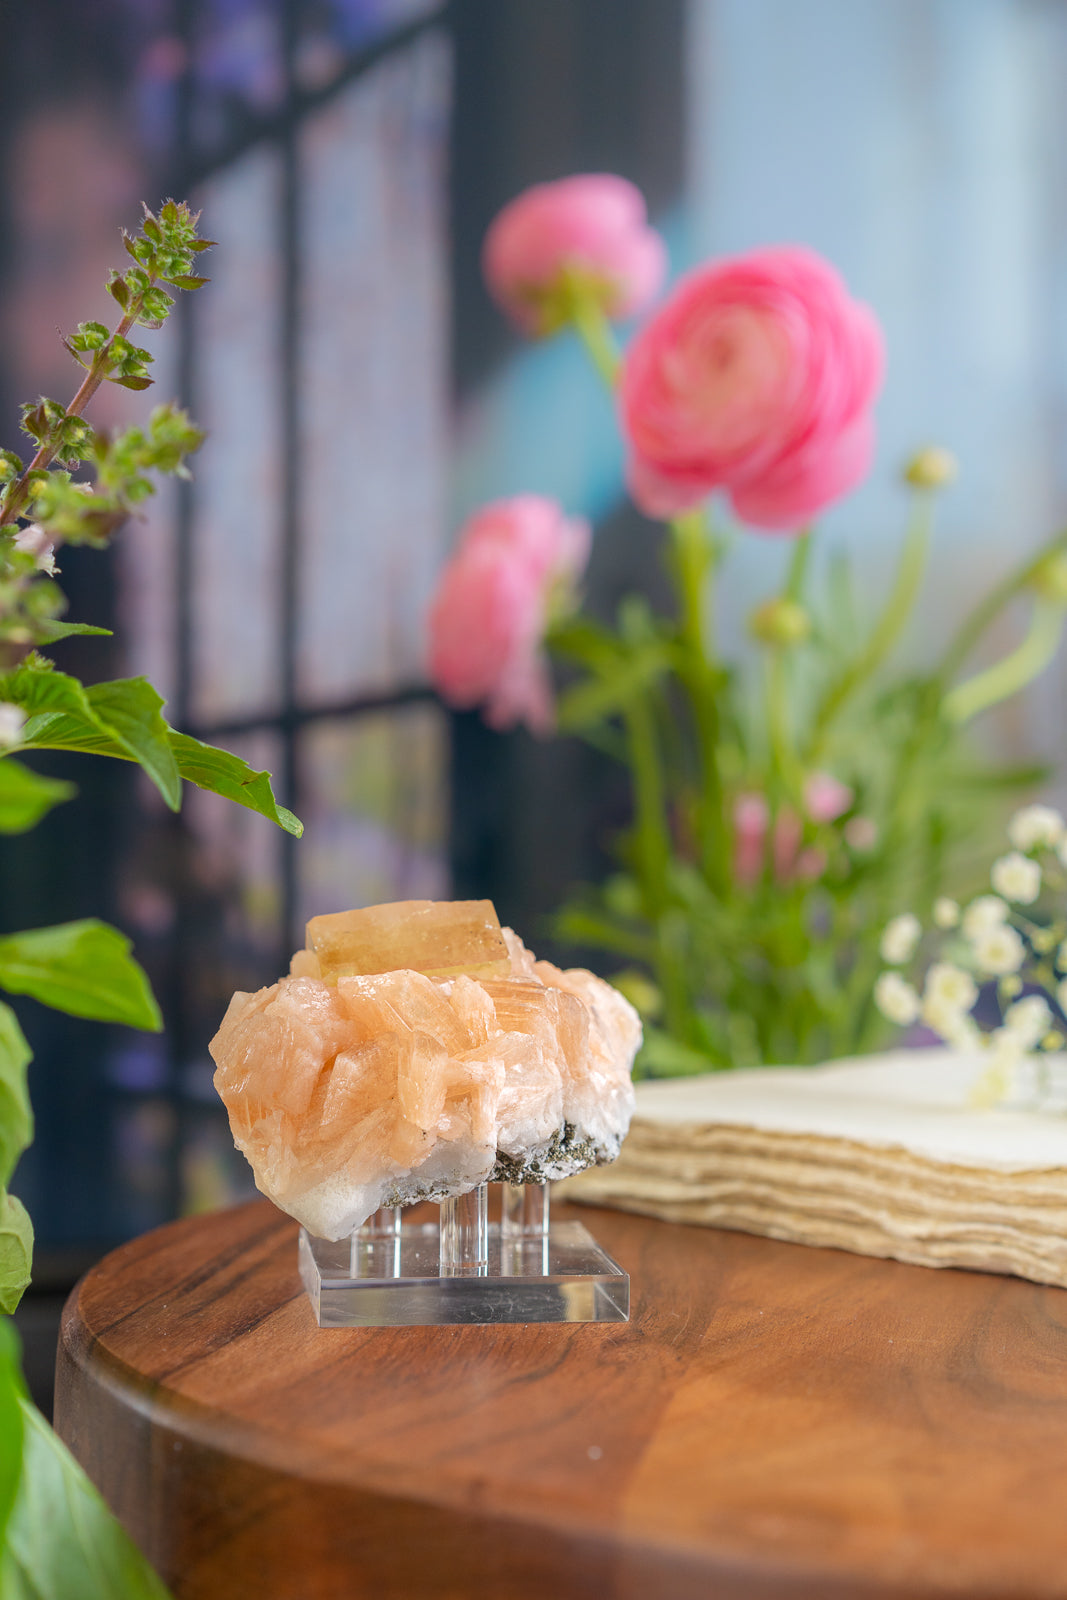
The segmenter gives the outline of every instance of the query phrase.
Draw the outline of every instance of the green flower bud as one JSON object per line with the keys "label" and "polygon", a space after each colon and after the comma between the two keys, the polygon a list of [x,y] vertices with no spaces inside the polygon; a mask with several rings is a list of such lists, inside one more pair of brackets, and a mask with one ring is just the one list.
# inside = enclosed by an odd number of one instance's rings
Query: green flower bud
{"label": "green flower bud", "polygon": [[956,479],[959,470],[957,460],[951,452],[939,446],[927,446],[914,454],[904,467],[903,475],[906,482],[915,488],[935,490],[946,487]]}
{"label": "green flower bud", "polygon": [[1032,579],[1032,585],[1038,594],[1045,598],[1062,603],[1067,604],[1067,553],[1060,552],[1049,556],[1039,565]]}
{"label": "green flower bud", "polygon": [[612,985],[632,1004],[642,1018],[652,1020],[662,1011],[662,995],[658,986],[641,972],[634,969],[628,969],[614,975],[611,980]]}
{"label": "green flower bud", "polygon": [[797,602],[783,597],[776,597],[761,604],[750,616],[748,625],[750,634],[762,644],[779,647],[790,647],[804,643],[811,634],[811,619],[807,611]]}

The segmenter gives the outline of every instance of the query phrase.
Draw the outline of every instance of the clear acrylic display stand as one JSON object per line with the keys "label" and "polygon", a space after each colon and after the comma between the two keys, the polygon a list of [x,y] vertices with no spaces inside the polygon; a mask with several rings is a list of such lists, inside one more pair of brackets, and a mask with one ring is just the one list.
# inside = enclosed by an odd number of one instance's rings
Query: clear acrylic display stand
{"label": "clear acrylic display stand", "polygon": [[551,1223],[548,1184],[501,1185],[501,1223],[488,1222],[488,1184],[469,1193],[440,1203],[438,1224],[402,1224],[400,1208],[382,1208],[349,1239],[331,1243],[299,1230],[299,1260],[301,1277],[321,1327],[355,1327],[499,1323],[620,1322],[629,1318],[629,1277],[579,1223]]}

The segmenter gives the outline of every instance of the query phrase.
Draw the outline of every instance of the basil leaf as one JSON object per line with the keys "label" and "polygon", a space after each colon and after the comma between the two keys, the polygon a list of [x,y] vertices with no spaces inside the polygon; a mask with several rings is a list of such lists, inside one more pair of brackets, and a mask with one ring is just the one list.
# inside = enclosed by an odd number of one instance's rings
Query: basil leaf
{"label": "basil leaf", "polygon": [[0,1186],[6,1186],[21,1154],[28,1147],[33,1135],[33,1120],[28,1094],[26,1072],[32,1053],[11,1008],[0,1001]]}
{"label": "basil leaf", "polygon": [[169,730],[161,714],[163,700],[147,680],[141,677],[107,682],[91,686],[85,691],[91,710],[101,728],[113,734],[116,740],[142,767],[156,785],[170,809],[177,812],[181,804],[181,780],[170,742]]}
{"label": "basil leaf", "polygon": [[27,1212],[17,1197],[0,1191],[0,1311],[9,1315],[15,1310],[30,1281],[33,1249],[33,1227]]}
{"label": "basil leaf", "polygon": [[76,792],[75,787],[68,783],[43,777],[11,758],[0,759],[0,833],[15,834],[30,830],[53,807],[70,799]]}
{"label": "basil leaf", "polygon": [[168,1591],[125,1532],[77,1462],[29,1401],[19,1400],[23,1428],[23,1461],[17,1493],[8,1523],[6,1542],[0,1569],[0,1592],[6,1600],[107,1600],[168,1600]]}
{"label": "basil leaf", "polygon": [[171,730],[171,742],[181,775],[201,788],[208,790],[264,815],[298,838],[303,832],[303,825],[291,812],[277,804],[271,789],[269,772],[255,770],[239,757]]}
{"label": "basil leaf", "polygon": [[20,1402],[24,1392],[20,1366],[20,1349],[17,1331],[8,1317],[0,1317],[0,1549],[4,1547],[6,1527],[15,1501],[20,1476],[23,1451],[23,1423]]}
{"label": "basil leaf", "polygon": [[95,919],[88,919],[31,930],[0,938],[0,987],[13,993],[26,994],[48,1006],[79,1016],[154,1031],[162,1029],[162,1019],[143,970],[130,955],[131,943],[121,932]]}

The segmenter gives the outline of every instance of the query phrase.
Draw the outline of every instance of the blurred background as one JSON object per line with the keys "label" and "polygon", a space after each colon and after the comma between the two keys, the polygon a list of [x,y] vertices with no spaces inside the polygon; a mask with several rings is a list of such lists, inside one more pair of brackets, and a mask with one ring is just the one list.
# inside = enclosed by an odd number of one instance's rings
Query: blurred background
{"label": "blurred background", "polygon": [[[527,490],[555,495],[597,523],[590,604],[607,613],[627,588],[659,586],[658,534],[624,503],[612,411],[574,342],[521,346],[489,303],[478,272],[482,236],[496,210],[526,184],[582,170],[619,171],[643,188],[678,272],[708,255],[779,241],[805,241],[831,258],[884,322],[890,354],[877,468],[866,486],[825,520],[822,547],[852,549],[870,595],[884,587],[904,518],[898,466],[918,444],[941,442],[960,456],[964,475],[944,507],[932,580],[909,647],[921,655],[1001,569],[1067,517],[1067,7],[1059,0],[243,0],[6,0],[0,207],[0,404],[6,445],[17,446],[17,402],[39,392],[67,399],[73,373],[56,331],[108,313],[105,273],[122,259],[117,230],[169,194],[202,208],[212,284],[156,337],[158,398],[179,397],[209,434],[190,483],[164,495],[106,553],[63,552],[71,618],[113,626],[114,639],[67,642],[56,659],[88,680],[145,672],[168,698],[171,722],[271,770],[278,794],[307,824],[298,843],[255,815],[192,791],[174,819],[135,772],[95,759],[39,761],[79,784],[80,799],[0,850],[1,931],[86,915],[105,915],[129,932],[165,1009],[166,1033],[152,1037],[75,1021],[23,1004],[38,1136],[14,1183],[36,1220],[37,1282],[20,1317],[42,1330],[78,1271],[111,1244],[160,1222],[252,1191],[212,1088],[207,1044],[234,988],[256,988],[284,970],[309,914],[394,898],[487,895],[531,943],[553,954],[547,916],[575,880],[597,876],[627,801],[619,775],[575,743],[490,734],[474,715],[449,717],[425,686],[425,606],[456,527],[485,498]],[[1000,754],[1060,760],[1064,666],[986,728]],[[750,538],[733,558],[726,640],[740,643],[741,619],[778,584],[784,552],[773,539]],[[115,389],[94,403],[98,424],[141,415],[140,398]],[[991,649],[1013,643],[1011,616]]]}

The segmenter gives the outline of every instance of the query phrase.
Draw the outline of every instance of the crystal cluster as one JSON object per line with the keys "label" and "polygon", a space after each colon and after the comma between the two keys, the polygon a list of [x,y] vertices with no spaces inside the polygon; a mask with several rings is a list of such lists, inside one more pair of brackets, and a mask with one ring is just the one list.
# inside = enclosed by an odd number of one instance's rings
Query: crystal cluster
{"label": "crystal cluster", "polygon": [[633,1111],[632,1064],[642,1033],[636,1012],[614,988],[585,969],[562,970],[534,958],[510,929],[501,929],[491,903],[411,901],[311,919],[306,948],[294,956],[290,975],[254,994],[236,993],[210,1048],[216,1064],[215,1085],[226,1105],[235,1142],[250,1161],[260,1190],[319,1237],[342,1239],[381,1206],[456,1196],[489,1179],[529,1183],[565,1177],[616,1157]]}

